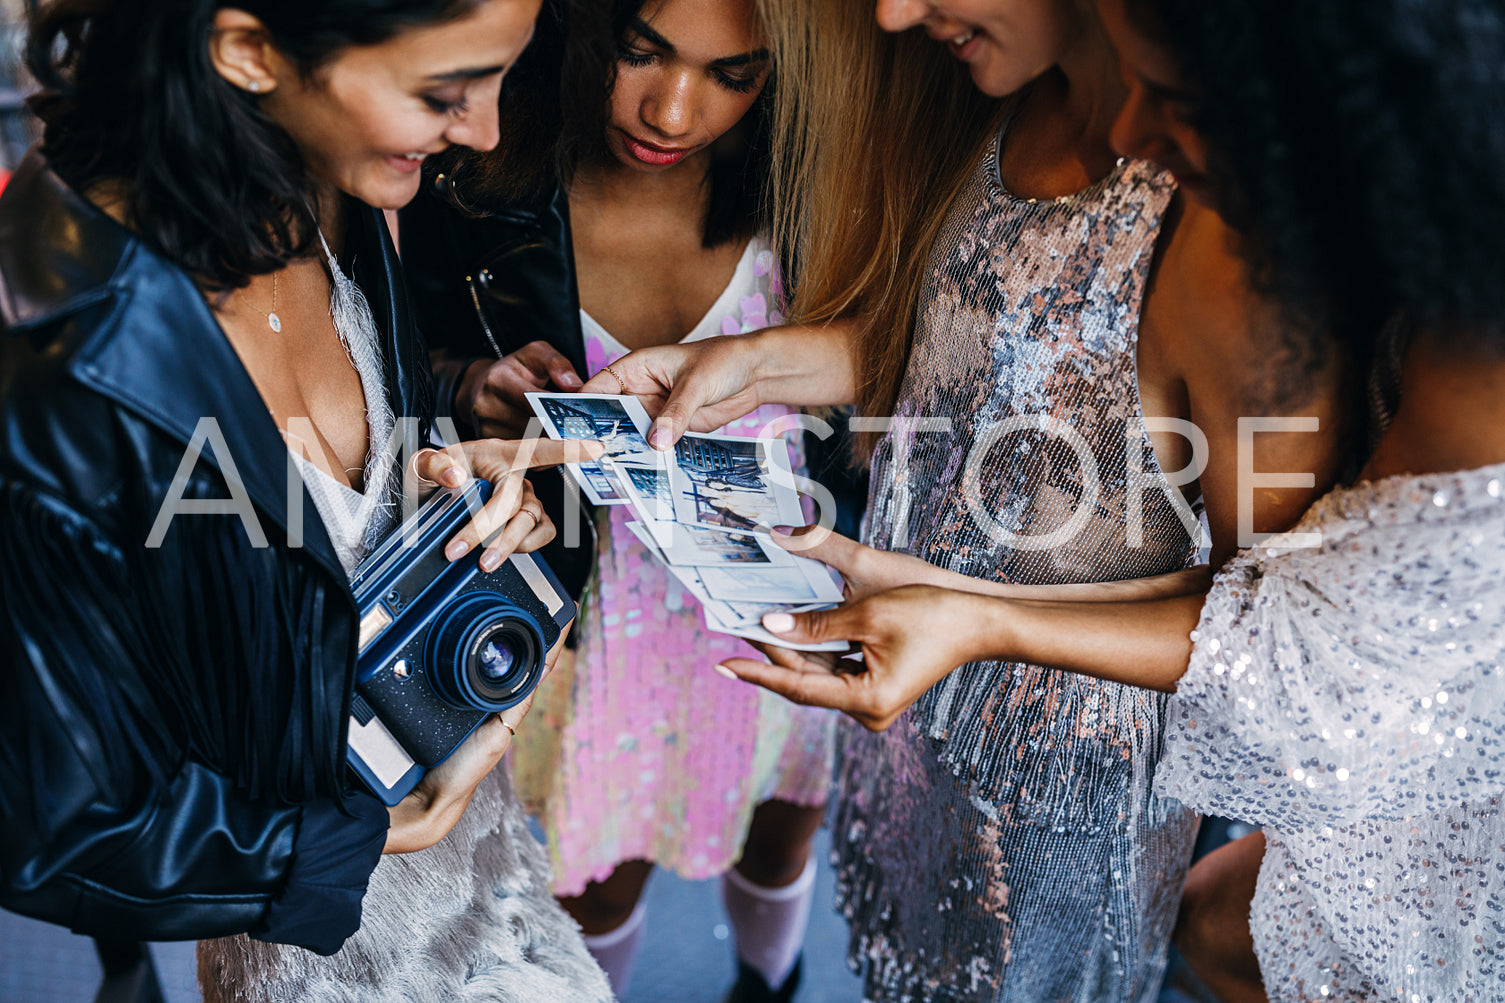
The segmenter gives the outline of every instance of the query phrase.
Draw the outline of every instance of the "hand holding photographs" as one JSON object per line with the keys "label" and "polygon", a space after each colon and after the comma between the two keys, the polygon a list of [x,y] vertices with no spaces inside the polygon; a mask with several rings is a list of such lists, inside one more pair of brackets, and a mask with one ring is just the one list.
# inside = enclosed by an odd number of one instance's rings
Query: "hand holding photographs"
{"label": "hand holding photographs", "polygon": [[[804,524],[785,439],[686,434],[669,454],[652,451],[645,442],[650,420],[635,398],[606,395],[528,394],[529,399],[552,438],[599,439],[607,443],[607,454],[595,463],[568,466],[585,493],[595,504],[632,504],[640,519],[629,527],[702,604],[708,629],[771,643],[781,643],[760,628],[762,614],[781,610],[823,608],[841,601],[841,588],[822,563],[786,552],[766,537],[772,526]],[[808,650],[846,650],[844,642],[813,646]]]}

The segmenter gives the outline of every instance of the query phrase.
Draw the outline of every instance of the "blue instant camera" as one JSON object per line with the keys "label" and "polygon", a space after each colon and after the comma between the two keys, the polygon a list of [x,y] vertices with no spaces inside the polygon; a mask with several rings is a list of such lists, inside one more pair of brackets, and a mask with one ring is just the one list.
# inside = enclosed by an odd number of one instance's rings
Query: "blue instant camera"
{"label": "blue instant camera", "polygon": [[548,567],[527,554],[514,554],[491,573],[480,572],[475,552],[451,563],[442,554],[447,542],[491,496],[490,482],[472,479],[462,490],[440,489],[357,567],[351,582],[360,614],[356,684],[348,735],[348,762],[369,788],[389,806],[397,804],[431,768],[443,761],[490,715],[526,700],[543,675],[546,654],[576,614],[575,605]]}

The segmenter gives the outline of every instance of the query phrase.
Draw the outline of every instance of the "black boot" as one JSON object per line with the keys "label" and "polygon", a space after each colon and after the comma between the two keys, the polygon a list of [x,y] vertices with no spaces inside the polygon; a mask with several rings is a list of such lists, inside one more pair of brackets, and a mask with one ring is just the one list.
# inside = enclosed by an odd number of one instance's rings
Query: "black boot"
{"label": "black boot", "polygon": [[737,978],[724,1003],[790,1003],[801,981],[802,957],[797,959],[793,968],[780,987],[775,990],[769,986],[763,975],[756,969],[738,959],[738,973]]}

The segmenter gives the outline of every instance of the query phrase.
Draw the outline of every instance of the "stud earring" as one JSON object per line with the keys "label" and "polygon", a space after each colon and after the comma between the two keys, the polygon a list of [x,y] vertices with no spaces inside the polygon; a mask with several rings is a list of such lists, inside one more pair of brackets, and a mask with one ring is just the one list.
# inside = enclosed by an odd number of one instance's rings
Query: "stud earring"
{"label": "stud earring", "polygon": [[259,93],[261,89],[261,83],[256,80],[250,80],[245,87],[252,93]]}

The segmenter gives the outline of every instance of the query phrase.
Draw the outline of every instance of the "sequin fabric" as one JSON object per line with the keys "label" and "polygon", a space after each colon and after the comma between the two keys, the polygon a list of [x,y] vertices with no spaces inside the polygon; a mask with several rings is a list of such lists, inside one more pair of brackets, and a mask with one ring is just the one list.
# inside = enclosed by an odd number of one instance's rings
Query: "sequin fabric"
{"label": "sequin fabric", "polygon": [[[834,840],[839,906],[852,922],[851,963],[864,966],[866,998],[887,1001],[1148,1001],[1157,994],[1180,888],[1197,826],[1196,816],[1151,794],[1151,778],[1161,739],[1165,697],[1029,665],[989,662],[963,666],[926,694],[885,734],[845,725]],[[1141,429],[1135,357],[1140,302],[1172,182],[1149,164],[1125,161],[1095,186],[1061,200],[1013,198],[998,181],[996,140],[950,215],[932,256],[896,417],[874,458],[866,541],[978,578],[1032,584],[1110,580],[1159,574],[1180,568],[1192,557],[1195,517],[1161,472]]]}
{"label": "sequin fabric", "polygon": [[[1250,917],[1263,978],[1272,1002],[1497,1003],[1505,998],[1505,552],[1505,464],[1459,473],[1396,478],[1333,491],[1316,504],[1290,533],[1237,556],[1217,578],[1195,633],[1192,661],[1173,699],[1157,789],[1194,807],[1263,825],[1268,841]],[[1320,534],[1320,545],[1286,549],[1300,540],[1296,534]]]}
{"label": "sequin fabric", "polygon": [[[825,804],[831,783],[835,719],[831,711],[792,705],[774,694],[724,678],[710,670],[722,658],[761,656],[739,639],[705,630],[698,605],[625,526],[636,517],[628,507],[616,506],[599,511],[598,566],[582,602],[579,654],[540,690],[526,729],[519,731],[516,765],[520,791],[540,810],[549,839],[558,894],[575,895],[628,859],[647,859],[694,880],[722,874],[739,858],[754,807],[770,797],[810,807]],[[782,321],[774,256],[762,238],[750,242],[727,289],[686,340],[745,333]],[[792,428],[790,407],[764,406],[720,430],[723,434],[753,436]],[[587,314],[584,325],[588,367],[595,373],[627,351]],[[788,436],[796,475],[805,473],[801,438],[797,431]]]}

